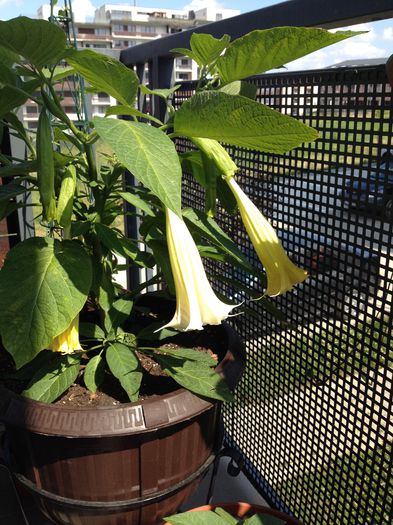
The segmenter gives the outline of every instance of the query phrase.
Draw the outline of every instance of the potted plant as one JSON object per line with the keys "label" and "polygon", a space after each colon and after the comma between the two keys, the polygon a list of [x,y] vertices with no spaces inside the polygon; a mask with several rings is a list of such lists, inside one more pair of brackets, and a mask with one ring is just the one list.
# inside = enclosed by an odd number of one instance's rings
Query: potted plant
{"label": "potted plant", "polygon": [[[0,119],[26,145],[27,159],[16,159],[2,152],[0,177],[8,183],[0,186],[0,218],[27,204],[15,197],[28,194],[41,227],[36,234],[11,249],[0,272],[0,333],[2,342],[3,382],[0,410],[7,427],[9,461],[17,480],[34,493],[46,514],[59,523],[92,524],[141,523],[149,525],[176,510],[211,462],[217,442],[220,402],[233,400],[232,390],[243,368],[243,355],[235,335],[223,322],[238,305],[217,297],[206,276],[201,255],[236,266],[261,281],[261,295],[279,295],[307,276],[289,260],[270,225],[235,181],[236,166],[220,142],[281,154],[316,137],[314,129],[254,101],[256,88],[242,80],[251,75],[277,67],[314,50],[350,36],[351,32],[330,33],[319,29],[285,28],[253,32],[233,42],[225,34],[220,40],[204,34],[193,34],[190,50],[173,50],[196,59],[201,71],[197,92],[175,112],[169,100],[175,88],[154,91],[140,84],[136,74],[121,63],[91,50],[76,50],[68,46],[62,28],[45,21],[20,17],[0,24]],[[92,91],[105,92],[118,102],[102,116],[87,122],[73,122],[62,109],[59,85],[70,75],[81,75]],[[230,214],[239,211],[264,269],[254,268],[235,244],[214,221],[218,201]],[[159,266],[158,276],[132,290],[125,290],[113,280],[120,267],[118,256],[139,267]],[[206,192],[206,210],[181,208],[182,169],[190,170]],[[168,120],[163,122],[134,108],[137,94],[163,97],[168,107]],[[134,206],[140,221],[140,238],[127,239],[117,218],[125,215],[125,203]],[[40,111],[37,130],[31,133],[18,117],[18,109],[30,98]],[[186,153],[178,154],[174,143],[178,137],[188,138],[192,146]],[[147,370],[160,368],[166,379],[146,380]],[[110,392],[112,406],[96,406],[103,392]],[[161,291],[152,297],[142,294],[152,284],[160,284]],[[127,169],[139,183],[126,183],[124,175]],[[74,405],[77,397],[85,399],[85,406]],[[153,394],[147,399],[141,399],[140,392]],[[126,116],[132,120],[114,119],[114,115]],[[182,388],[173,389],[169,379]]]}
{"label": "potted plant", "polygon": [[259,505],[255,505],[242,502],[237,503],[222,503],[202,506],[183,513],[181,513],[165,518],[165,522],[169,525],[223,525],[227,524],[238,525],[302,525],[300,521],[295,518],[276,510]]}

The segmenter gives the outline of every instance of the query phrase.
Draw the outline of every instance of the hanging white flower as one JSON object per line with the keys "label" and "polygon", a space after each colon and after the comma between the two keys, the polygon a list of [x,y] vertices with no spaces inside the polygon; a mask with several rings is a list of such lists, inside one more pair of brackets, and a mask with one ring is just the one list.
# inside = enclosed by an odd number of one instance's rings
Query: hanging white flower
{"label": "hanging white flower", "polygon": [[201,330],[204,325],[217,325],[227,318],[230,312],[235,306],[224,303],[215,294],[207,278],[198,249],[184,221],[167,207],[166,212],[166,231],[170,262],[176,290],[176,311],[172,320],[162,328],[171,327],[182,331],[191,330]]}
{"label": "hanging white flower", "polygon": [[267,284],[266,295],[271,296],[275,296],[287,292],[295,285],[304,281],[308,275],[307,272],[296,266],[288,257],[274,229],[261,213],[255,205],[239,186],[233,177],[228,177],[226,180],[237,202],[244,225],[260,260],[265,269],[267,276]]}

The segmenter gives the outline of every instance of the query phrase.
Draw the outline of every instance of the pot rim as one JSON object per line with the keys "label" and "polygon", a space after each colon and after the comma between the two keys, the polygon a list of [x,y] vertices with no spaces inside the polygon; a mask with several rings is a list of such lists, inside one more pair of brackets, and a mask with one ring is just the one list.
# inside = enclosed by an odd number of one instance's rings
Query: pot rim
{"label": "pot rim", "polygon": [[[0,420],[8,425],[28,430],[37,434],[75,438],[106,437],[153,432],[158,429],[168,427],[191,419],[217,406],[221,402],[201,397],[183,388],[178,389],[170,393],[154,396],[149,399],[121,404],[114,406],[90,407],[66,407],[59,405],[48,404],[26,398],[0,386]],[[222,323],[227,337],[227,351],[216,370],[228,383],[232,389],[239,380],[244,367],[245,355],[244,348],[238,336],[230,326]]]}

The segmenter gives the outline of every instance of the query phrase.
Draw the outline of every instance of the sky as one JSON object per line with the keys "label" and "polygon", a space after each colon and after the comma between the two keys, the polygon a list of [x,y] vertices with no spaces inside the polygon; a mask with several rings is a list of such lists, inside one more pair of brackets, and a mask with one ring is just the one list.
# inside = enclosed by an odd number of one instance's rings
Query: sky
{"label": "sky", "polygon": [[[288,65],[288,70],[320,69],[346,60],[356,61],[358,59],[388,57],[393,54],[393,19],[383,21],[363,24],[346,28],[341,28],[368,32],[324,49],[296,61]],[[193,10],[206,6],[215,6],[223,8],[240,9],[242,13],[258,9],[281,2],[283,0],[136,0],[139,6]],[[0,19],[6,20],[21,15],[34,16],[39,6],[46,2],[42,0],[0,0]],[[85,20],[93,17],[95,8],[107,3],[123,3],[134,6],[134,1],[128,2],[97,0],[72,0],[72,5],[75,18]],[[58,0],[58,5],[62,6],[64,1]]]}

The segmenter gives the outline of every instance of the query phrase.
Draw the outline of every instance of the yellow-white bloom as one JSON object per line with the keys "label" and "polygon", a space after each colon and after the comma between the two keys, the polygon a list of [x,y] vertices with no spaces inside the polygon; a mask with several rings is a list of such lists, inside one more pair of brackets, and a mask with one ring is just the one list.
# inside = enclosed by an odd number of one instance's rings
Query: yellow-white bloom
{"label": "yellow-white bloom", "polygon": [[176,311],[173,319],[164,327],[171,327],[181,330],[201,330],[204,324],[217,325],[227,318],[234,305],[224,304],[215,294],[207,278],[198,249],[186,225],[182,219],[169,209],[166,209],[166,231],[170,262],[176,290]]}
{"label": "yellow-white bloom", "polygon": [[82,351],[82,348],[79,339],[78,324],[79,326],[79,315],[77,315],[68,328],[63,332],[54,338],[49,349],[55,352],[60,352],[66,354],[70,354],[77,351]]}
{"label": "yellow-white bloom", "polygon": [[226,180],[237,202],[244,225],[260,260],[265,269],[267,276],[267,284],[266,295],[275,296],[290,290],[293,286],[304,281],[307,276],[307,272],[299,268],[288,258],[274,229],[254,204],[239,186],[232,176]]}

